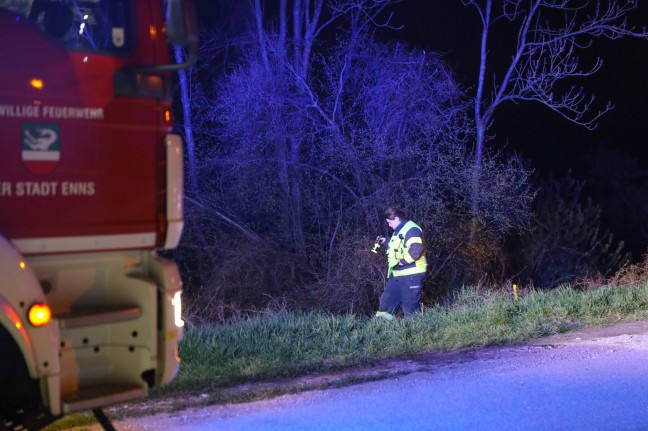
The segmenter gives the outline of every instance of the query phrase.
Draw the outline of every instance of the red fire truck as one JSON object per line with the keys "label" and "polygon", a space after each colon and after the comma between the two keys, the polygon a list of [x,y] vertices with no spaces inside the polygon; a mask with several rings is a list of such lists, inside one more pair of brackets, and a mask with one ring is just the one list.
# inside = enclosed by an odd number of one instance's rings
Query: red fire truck
{"label": "red fire truck", "polygon": [[[176,265],[156,255],[156,250],[176,247],[183,227],[182,142],[172,131],[171,106],[172,71],[187,67],[195,56],[196,34],[192,4],[184,0],[125,0],[0,0],[0,254],[0,430],[37,429],[65,414],[92,409],[106,430],[111,427],[100,408],[145,396],[151,387],[171,381],[180,366],[177,347],[182,335],[183,322],[180,311],[181,280]],[[191,54],[185,64],[169,64],[169,43],[184,45]]]}

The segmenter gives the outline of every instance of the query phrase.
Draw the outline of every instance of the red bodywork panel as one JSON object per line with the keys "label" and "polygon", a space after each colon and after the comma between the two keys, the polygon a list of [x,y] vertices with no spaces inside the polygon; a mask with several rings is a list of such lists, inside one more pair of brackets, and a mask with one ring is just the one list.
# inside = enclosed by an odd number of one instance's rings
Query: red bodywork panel
{"label": "red bodywork panel", "polygon": [[[105,55],[68,50],[49,38],[33,25],[10,14],[0,12],[0,55],[3,63],[0,82],[0,234],[11,240],[37,238],[115,236],[130,234],[155,234],[155,244],[148,247],[159,246],[164,237],[166,200],[165,149],[164,137],[170,130],[163,114],[170,108],[169,102],[143,97],[115,97],[113,90],[113,74],[129,65],[154,65],[168,63],[160,1],[133,1],[136,21],[136,37],[132,52],[125,56]],[[37,148],[40,142],[50,146],[47,152],[32,151],[26,140]]]}

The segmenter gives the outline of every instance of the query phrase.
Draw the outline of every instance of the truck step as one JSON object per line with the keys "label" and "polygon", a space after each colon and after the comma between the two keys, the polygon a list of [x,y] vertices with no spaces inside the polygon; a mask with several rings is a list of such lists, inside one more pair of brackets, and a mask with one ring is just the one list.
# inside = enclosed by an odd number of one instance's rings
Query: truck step
{"label": "truck step", "polygon": [[62,397],[63,411],[66,413],[76,412],[134,400],[142,397],[146,395],[145,390],[141,387],[137,386],[115,385],[101,385],[97,386],[80,389],[76,392],[65,394]]}
{"label": "truck step", "polygon": [[137,319],[140,315],[141,311],[139,307],[93,307],[74,310],[68,313],[58,314],[55,316],[59,321],[59,325],[61,329],[67,329],[92,326],[110,323],[113,323]]}

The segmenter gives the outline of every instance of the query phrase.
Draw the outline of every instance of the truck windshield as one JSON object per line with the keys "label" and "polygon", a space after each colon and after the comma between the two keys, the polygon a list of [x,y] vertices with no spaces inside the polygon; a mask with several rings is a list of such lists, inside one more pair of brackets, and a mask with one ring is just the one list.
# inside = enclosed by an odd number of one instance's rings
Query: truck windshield
{"label": "truck windshield", "polygon": [[130,0],[0,0],[0,12],[7,12],[16,16],[16,20],[22,20],[29,21],[49,37],[68,48],[74,50],[116,53],[129,51],[133,44],[132,17],[133,9]]}

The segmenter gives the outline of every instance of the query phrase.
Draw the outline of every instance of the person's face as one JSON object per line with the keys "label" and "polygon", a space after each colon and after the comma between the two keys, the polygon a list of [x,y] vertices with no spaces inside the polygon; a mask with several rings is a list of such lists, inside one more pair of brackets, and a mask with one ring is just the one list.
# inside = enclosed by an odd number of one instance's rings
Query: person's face
{"label": "person's face", "polygon": [[395,217],[393,220],[387,219],[386,218],[387,223],[392,230],[396,230],[394,229],[399,225],[401,221],[399,217]]}

